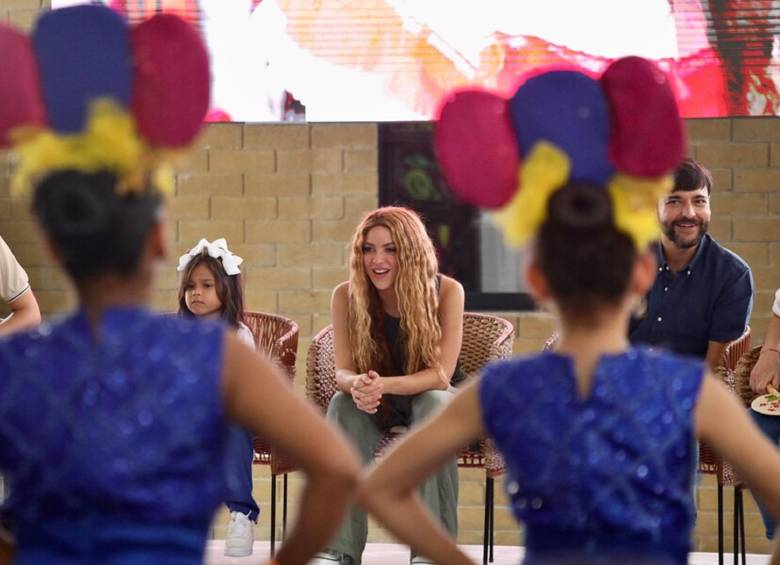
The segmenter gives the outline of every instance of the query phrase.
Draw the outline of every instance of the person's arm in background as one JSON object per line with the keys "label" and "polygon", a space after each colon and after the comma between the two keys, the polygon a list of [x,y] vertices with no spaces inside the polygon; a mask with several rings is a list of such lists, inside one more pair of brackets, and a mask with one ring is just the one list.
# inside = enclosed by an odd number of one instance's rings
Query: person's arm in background
{"label": "person's arm in background", "polygon": [[768,324],[766,333],[759,357],[750,375],[750,385],[752,390],[758,394],[764,394],[768,384],[772,384],[776,389],[780,384],[780,288],[775,293],[775,300],[772,310],[773,314]]}
{"label": "person's arm in background", "polygon": [[37,301],[30,287],[27,274],[21,266],[4,240],[0,237],[0,298],[7,304],[11,311],[11,315],[4,319],[0,319],[0,335],[8,334],[12,332],[30,328],[40,323],[41,317]]}
{"label": "person's arm in background", "polygon": [[39,307],[36,299],[31,289],[28,287],[24,292],[15,299],[7,304],[11,311],[10,315],[4,319],[0,319],[0,335],[3,335],[37,326],[41,321],[41,316]]}
{"label": "person's arm in background", "polygon": [[739,338],[744,332],[750,318],[753,303],[754,289],[752,274],[748,266],[738,274],[734,280],[724,284],[721,294],[714,302],[708,346],[705,358],[708,367],[713,370],[723,364],[723,352],[728,343]]}
{"label": "person's arm in background", "polygon": [[325,546],[339,525],[355,488],[360,467],[355,451],[335,428],[325,421],[315,408],[289,386],[289,382],[271,362],[239,341],[235,335],[226,333],[223,378],[223,395],[227,414],[243,427],[266,437],[302,468],[306,479],[295,521],[274,559],[281,565],[305,565],[314,554]]}

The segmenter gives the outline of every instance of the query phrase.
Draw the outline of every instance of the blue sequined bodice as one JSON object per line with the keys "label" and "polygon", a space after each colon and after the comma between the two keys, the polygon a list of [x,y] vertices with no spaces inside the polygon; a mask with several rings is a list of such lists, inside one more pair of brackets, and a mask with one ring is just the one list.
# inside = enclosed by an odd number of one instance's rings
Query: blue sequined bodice
{"label": "blue sequined bodice", "polygon": [[696,445],[693,433],[693,412],[703,373],[702,363],[640,348],[601,358],[595,370],[590,394],[583,399],[578,391],[572,358],[549,351],[532,357],[494,364],[487,369],[479,388],[485,426],[505,458],[510,472],[506,483],[515,516],[525,523],[528,562],[544,562],[541,556],[564,552],[603,557],[613,551],[645,556],[657,551],[658,563],[686,562],[694,516],[692,489]]}
{"label": "blue sequined bodice", "polygon": [[[39,330],[0,341],[0,466],[10,485],[9,513],[18,536],[20,562],[70,562],[122,562],[153,562],[200,563],[209,523],[224,494],[222,455],[226,428],[220,390],[224,328],[216,324],[158,315],[139,308],[116,308],[105,311],[98,332],[93,332],[83,311],[52,325],[43,325]],[[164,545],[153,538],[161,536],[169,539]]]}

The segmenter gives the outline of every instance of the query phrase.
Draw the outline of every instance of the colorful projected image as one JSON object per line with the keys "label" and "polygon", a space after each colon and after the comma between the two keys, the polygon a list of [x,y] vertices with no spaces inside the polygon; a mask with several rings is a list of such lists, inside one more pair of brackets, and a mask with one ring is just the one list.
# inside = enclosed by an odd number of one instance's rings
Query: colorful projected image
{"label": "colorful projected image", "polygon": [[[776,115],[780,112],[780,32],[775,3],[770,0],[594,0],[586,3],[576,0],[482,0],[478,3],[427,0],[101,0],[135,22],[162,11],[180,14],[204,33],[212,56],[214,92],[211,121],[389,121],[433,119],[441,96],[456,87],[479,85],[510,96],[521,74],[544,65],[574,65],[598,74],[617,56],[640,55],[654,60],[671,75],[684,117]],[[52,0],[53,8],[86,1]]]}

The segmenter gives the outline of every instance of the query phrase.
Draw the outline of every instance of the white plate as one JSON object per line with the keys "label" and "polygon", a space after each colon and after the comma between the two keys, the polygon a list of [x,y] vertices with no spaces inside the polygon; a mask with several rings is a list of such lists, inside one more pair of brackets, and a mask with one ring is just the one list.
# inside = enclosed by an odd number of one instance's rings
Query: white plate
{"label": "white plate", "polygon": [[780,395],[770,394],[765,394],[754,399],[751,404],[751,409],[761,414],[772,416],[780,416]]}

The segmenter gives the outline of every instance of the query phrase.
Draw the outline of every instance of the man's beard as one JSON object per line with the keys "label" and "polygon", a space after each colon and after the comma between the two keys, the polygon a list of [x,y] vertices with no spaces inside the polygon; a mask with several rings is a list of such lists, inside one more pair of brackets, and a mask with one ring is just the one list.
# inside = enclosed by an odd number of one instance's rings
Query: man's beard
{"label": "man's beard", "polygon": [[[664,233],[677,247],[682,249],[696,247],[701,241],[703,237],[708,231],[709,222],[697,219],[684,219],[680,220],[676,220],[670,223],[662,222],[662,228]],[[691,239],[684,239],[675,232],[675,226],[682,223],[695,223],[699,228],[696,234]]]}

